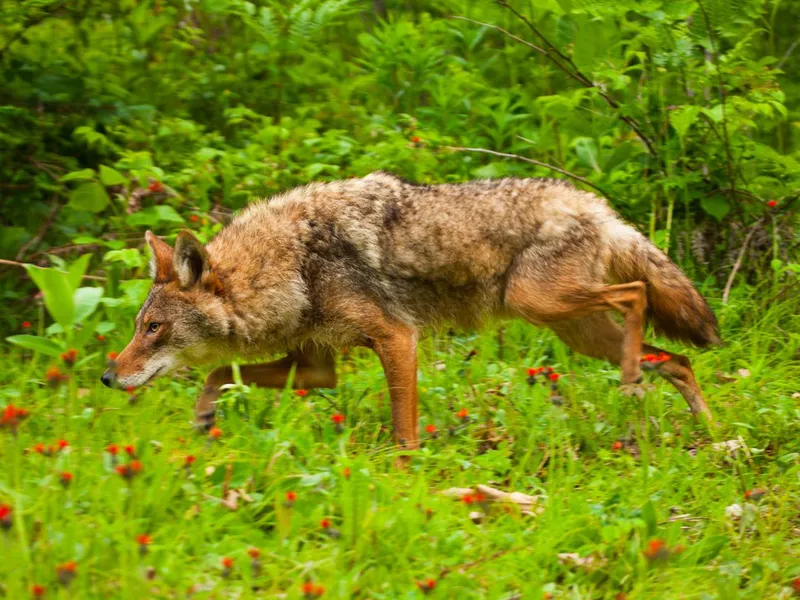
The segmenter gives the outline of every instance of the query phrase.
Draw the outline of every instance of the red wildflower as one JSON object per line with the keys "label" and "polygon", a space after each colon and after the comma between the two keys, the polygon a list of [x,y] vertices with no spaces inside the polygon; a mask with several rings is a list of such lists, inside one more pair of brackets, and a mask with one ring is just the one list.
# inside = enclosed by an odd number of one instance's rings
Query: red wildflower
{"label": "red wildflower", "polygon": [[76,574],[77,565],[76,561],[70,561],[56,566],[56,572],[60,583],[65,586],[69,585]]}
{"label": "red wildflower", "polygon": [[142,463],[138,460],[132,460],[129,464],[130,468],[133,473],[137,473],[141,472],[143,468]]}
{"label": "red wildflower", "polygon": [[39,584],[35,584],[31,586],[31,592],[34,597],[38,598],[43,597],[46,591],[45,586]]}
{"label": "red wildflower", "polygon": [[98,334],[96,337],[96,339],[99,343],[103,343],[107,340],[106,336],[102,334]]}
{"label": "red wildflower", "polygon": [[296,391],[296,395],[303,397],[307,396],[309,392],[305,389],[299,389],[297,390]]}
{"label": "red wildflower", "polygon": [[61,360],[69,367],[73,366],[77,358],[78,353],[76,349],[72,348],[65,352],[60,355]]}
{"label": "red wildflower", "polygon": [[129,466],[127,465],[117,465],[114,470],[121,476],[126,479],[130,479],[133,475]]}
{"label": "red wildflower", "polygon": [[70,472],[66,471],[61,473],[60,478],[61,483],[64,487],[68,487],[71,483],[74,477],[72,473]]}
{"label": "red wildflower", "polygon": [[530,377],[534,377],[538,375],[542,370],[542,368],[534,367],[532,367],[527,369],[527,375]]}
{"label": "red wildflower", "polygon": [[344,415],[340,413],[335,413],[337,414],[332,415],[331,420],[336,424],[341,424],[345,421],[345,417]]}
{"label": "red wildflower", "polygon": [[12,509],[9,505],[1,504],[0,507],[0,526],[4,529],[9,529],[12,524]]}
{"label": "red wildflower", "polygon": [[548,376],[548,377],[551,381],[555,383],[556,382],[560,379],[561,375],[558,373],[550,373]]}
{"label": "red wildflower", "polygon": [[644,556],[650,561],[662,560],[668,557],[669,551],[664,541],[660,539],[653,539],[648,542],[646,548],[643,552]]}
{"label": "red wildflower", "polygon": [[418,136],[413,136],[410,138],[411,142],[416,144],[421,142],[421,138]]}
{"label": "red wildflower", "polygon": [[148,534],[144,533],[136,536],[136,541],[139,546],[146,546],[152,544],[152,536]]}
{"label": "red wildflower", "polygon": [[350,479],[351,475],[351,470],[349,467],[345,467],[342,472],[343,477],[346,479]]}
{"label": "red wildflower", "polygon": [[114,351],[112,351],[107,354],[108,361],[116,361],[119,355],[119,353]]}
{"label": "red wildflower", "polygon": [[322,519],[320,522],[320,527],[323,529],[329,529],[331,526],[331,522],[327,519]]}
{"label": "red wildflower", "polygon": [[62,439],[60,439],[56,442],[58,450],[63,450],[69,446],[69,444],[66,440]]}
{"label": "red wildflower", "polygon": [[124,450],[126,454],[132,458],[136,456],[136,453],[135,446],[131,444],[124,446]]}
{"label": "red wildflower", "polygon": [[798,577],[792,580],[792,587],[796,595],[800,595],[800,577]]}
{"label": "red wildflower", "polygon": [[197,222],[199,221],[199,217],[195,214],[193,214],[189,216],[189,220],[192,222]]}
{"label": "red wildflower", "polygon": [[294,503],[296,500],[297,494],[293,491],[288,491],[286,494],[286,499],[287,503]]}
{"label": "red wildflower", "polygon": [[615,441],[612,445],[612,450],[614,451],[618,451],[623,449],[623,443],[620,441]]}
{"label": "red wildflower", "polygon": [[430,434],[435,434],[437,430],[436,426],[433,424],[429,424],[425,426],[425,431]]}
{"label": "red wildflower", "polygon": [[113,443],[109,444],[106,448],[106,452],[107,452],[113,456],[117,455],[119,451],[119,447],[117,444]]}
{"label": "red wildflower", "polygon": [[770,208],[775,208],[778,204],[779,203],[775,200],[771,200],[767,202],[767,206]]}
{"label": "red wildflower", "polygon": [[744,495],[747,499],[755,501],[759,500],[766,494],[766,490],[763,488],[755,488],[746,491]]}
{"label": "red wildflower", "polygon": [[668,354],[664,352],[660,352],[658,356],[658,361],[661,362],[665,362],[670,360],[671,356]]}
{"label": "red wildflower", "polygon": [[233,567],[234,563],[234,559],[230,557],[223,557],[221,561],[223,568],[230,569]]}
{"label": "red wildflower", "polygon": [[45,378],[51,387],[55,387],[68,379],[67,375],[61,373],[61,372],[56,366],[52,366],[45,372]]}
{"label": "red wildflower", "polygon": [[310,581],[306,581],[301,587],[301,591],[306,599],[317,598],[321,597],[325,593],[325,589],[323,586],[314,584]]}
{"label": "red wildflower", "polygon": [[462,496],[461,501],[467,505],[470,505],[476,502],[476,497],[472,494],[466,494]]}
{"label": "red wildflower", "polygon": [[416,584],[418,588],[426,594],[430,592],[435,589],[436,585],[436,579],[430,578],[424,581],[418,581]]}
{"label": "red wildflower", "polygon": [[185,467],[189,467],[196,461],[196,457],[193,455],[189,455],[185,457]]}
{"label": "red wildflower", "polygon": [[28,329],[31,327],[31,323],[29,321],[25,321],[21,323],[21,327],[24,329]]}
{"label": "red wildflower", "polygon": [[222,433],[223,433],[221,429],[217,427],[212,427],[209,431],[209,437],[213,439],[217,439],[221,437]]}
{"label": "red wildflower", "polygon": [[163,190],[163,186],[161,182],[157,181],[154,181],[149,184],[148,189],[149,191],[154,192],[159,192]]}
{"label": "red wildflower", "polygon": [[65,571],[75,573],[77,566],[77,561],[69,561],[56,567],[57,571]]}
{"label": "red wildflower", "polygon": [[468,412],[466,408],[462,408],[457,414],[456,412],[456,416],[463,421],[466,421],[468,418]]}
{"label": "red wildflower", "polygon": [[44,443],[40,442],[33,447],[33,452],[40,454],[45,454],[47,453],[47,449]]}
{"label": "red wildflower", "polygon": [[250,548],[249,548],[247,552],[250,557],[255,560],[255,559],[259,558],[261,552],[258,548],[252,547]]}

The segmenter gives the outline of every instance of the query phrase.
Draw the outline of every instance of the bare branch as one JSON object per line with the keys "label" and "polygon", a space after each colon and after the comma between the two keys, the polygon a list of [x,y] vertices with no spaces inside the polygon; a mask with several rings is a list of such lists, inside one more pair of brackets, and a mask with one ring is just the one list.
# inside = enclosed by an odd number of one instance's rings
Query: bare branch
{"label": "bare branch", "polygon": [[515,159],[546,168],[566,176],[582,183],[596,190],[606,198],[612,199],[604,190],[585,178],[555,166],[539,161],[518,155],[509,153],[504,153],[482,148],[443,146],[446,148],[454,151],[483,153],[495,156]]}
{"label": "bare branch", "polygon": [[763,219],[760,219],[752,225],[745,238],[740,249],[730,275],[725,286],[722,297],[722,303],[727,304],[730,292],[736,275],[741,267],[746,250],[755,232],[760,224],[762,223]]}

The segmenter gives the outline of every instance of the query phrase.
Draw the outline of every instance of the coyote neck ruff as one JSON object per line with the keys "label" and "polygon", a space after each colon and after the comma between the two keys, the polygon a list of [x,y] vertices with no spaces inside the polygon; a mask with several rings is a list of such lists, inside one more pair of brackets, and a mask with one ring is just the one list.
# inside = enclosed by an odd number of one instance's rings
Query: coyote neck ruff
{"label": "coyote neck ruff", "polygon": [[[295,368],[293,384],[296,388],[331,387],[336,384],[334,353],[337,346],[364,345],[376,351],[385,371],[391,397],[396,442],[411,449],[417,445],[416,345],[420,329],[443,322],[471,328],[490,317],[520,318],[551,329],[575,351],[621,365],[623,390],[641,394],[640,356],[661,351],[642,342],[646,320],[669,337],[702,346],[719,342],[715,317],[702,297],[670,259],[618,216],[603,199],[555,179],[508,179],[425,186],[412,184],[382,172],[364,178],[309,185],[248,206],[205,247],[187,230],[178,235],[174,249],[148,231],[153,289],[136,318],[136,334],[102,381],[124,387],[140,385],[183,364],[287,352],[281,360],[241,368],[244,383],[282,388]],[[680,391],[693,411],[711,417],[686,356],[672,354],[657,370]],[[211,372],[196,407],[198,423],[210,425],[221,386],[232,381],[231,368],[221,367]],[[610,317],[613,310],[622,315],[622,328]]]}

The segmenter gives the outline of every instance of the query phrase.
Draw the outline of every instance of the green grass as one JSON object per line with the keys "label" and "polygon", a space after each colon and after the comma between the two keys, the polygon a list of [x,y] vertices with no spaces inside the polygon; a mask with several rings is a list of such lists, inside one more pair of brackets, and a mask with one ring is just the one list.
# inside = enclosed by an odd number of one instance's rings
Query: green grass
{"label": "green grass", "polygon": [[[435,578],[432,598],[618,598],[751,598],[790,597],[792,580],[800,575],[800,441],[797,434],[800,417],[800,325],[796,302],[761,306],[751,301],[741,301],[720,311],[726,347],[689,355],[719,425],[710,429],[694,423],[681,396],[660,379],[644,401],[619,396],[617,368],[573,354],[546,332],[516,323],[506,325],[500,349],[495,328],[474,336],[441,334],[424,339],[420,351],[421,426],[436,424],[438,438],[424,434],[424,443],[406,472],[393,469],[388,396],[376,357],[358,350],[339,362],[341,388],[299,397],[292,391],[233,390],[226,393],[218,422],[223,434],[216,442],[193,432],[190,425],[193,400],[201,384],[200,374],[161,380],[129,404],[126,393],[107,391],[97,382],[108,346],[85,347],[68,383],[54,390],[43,384],[48,361],[9,350],[5,355],[0,405],[13,403],[32,412],[16,433],[0,430],[0,501],[13,507],[10,529],[0,533],[0,589],[8,599],[29,598],[32,584],[45,585],[47,598],[183,598],[194,585],[194,598],[303,597],[301,586],[306,579],[323,586],[327,598],[422,598],[415,582]],[[527,516],[495,507],[477,524],[467,514],[476,508],[437,493],[452,486],[468,487],[480,483],[541,496],[541,515]],[[105,446],[133,444],[143,471],[129,483],[116,473]],[[549,364],[564,375],[559,385],[566,404],[553,406],[547,387],[526,383],[526,368]],[[643,553],[654,538],[684,550],[653,564]],[[58,583],[55,565],[77,560],[77,574],[67,590]],[[30,450],[39,442],[50,444],[66,439],[70,447],[49,457]],[[595,558],[589,568],[559,563],[559,552]],[[245,491],[234,511],[220,503],[224,488]],[[746,447],[734,454],[713,448],[716,442],[741,439]],[[346,414],[346,432],[337,433],[330,417],[337,411]],[[260,573],[254,576],[247,550],[260,548]],[[142,556],[135,537],[145,532],[153,538]],[[737,503],[744,509],[740,519],[726,517],[726,508]],[[236,560],[228,578],[222,577],[222,557]],[[327,518],[341,537],[329,537],[319,524]],[[466,407],[472,421],[463,427],[454,413]],[[758,501],[747,500],[744,493],[759,487],[766,491]],[[75,477],[67,489],[58,480],[65,470]],[[288,491],[297,493],[293,507],[285,506]],[[197,457],[191,468],[183,467],[187,454]]]}

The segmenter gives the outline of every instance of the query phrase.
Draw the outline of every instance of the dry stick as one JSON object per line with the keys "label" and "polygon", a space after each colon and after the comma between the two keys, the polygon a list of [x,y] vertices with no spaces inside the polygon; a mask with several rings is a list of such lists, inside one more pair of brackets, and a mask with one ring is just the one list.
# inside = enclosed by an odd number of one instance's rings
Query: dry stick
{"label": "dry stick", "polygon": [[738,254],[732,270],[724,289],[722,297],[722,303],[727,304],[732,285],[735,277],[742,264],[743,258],[748,245],[758,226],[762,223],[763,219],[759,219],[749,230],[745,238]]}
{"label": "dry stick", "polygon": [[[36,266],[29,263],[23,263],[4,259],[0,259],[0,264],[15,266],[25,268],[30,265],[31,266]],[[92,280],[101,281],[106,281],[105,277],[96,276],[88,275],[83,275],[83,278]]]}
{"label": "dry stick", "polygon": [[[545,55],[565,73],[586,87],[597,90],[600,96],[614,109],[619,109],[620,105],[599,86],[595,84],[585,75],[580,71],[571,59],[560,51],[539,31],[531,21],[506,2],[501,0],[499,4],[509,10],[526,25],[536,35],[561,59],[568,63],[572,71],[559,62],[549,51],[545,51]],[[643,132],[639,123],[630,117],[618,115],[620,119],[631,127],[646,146],[650,155],[657,159],[659,158],[651,140]]]}
{"label": "dry stick", "polygon": [[606,198],[612,199],[604,190],[585,178],[555,166],[515,154],[505,153],[482,148],[459,147],[449,146],[443,146],[444,148],[456,151],[484,153],[500,157],[516,159],[546,168],[564,175],[591,187],[598,191]]}

